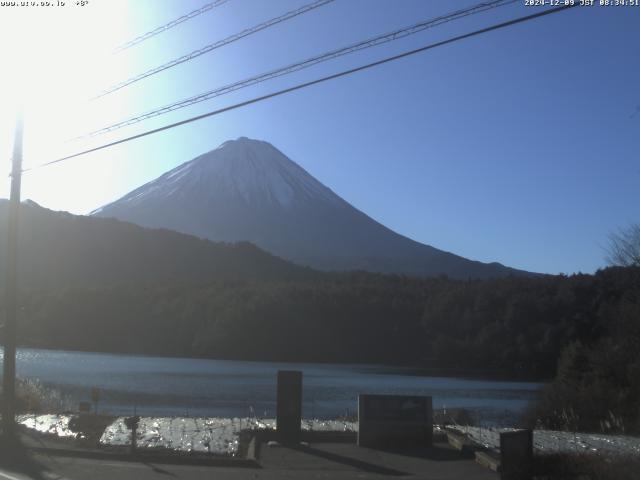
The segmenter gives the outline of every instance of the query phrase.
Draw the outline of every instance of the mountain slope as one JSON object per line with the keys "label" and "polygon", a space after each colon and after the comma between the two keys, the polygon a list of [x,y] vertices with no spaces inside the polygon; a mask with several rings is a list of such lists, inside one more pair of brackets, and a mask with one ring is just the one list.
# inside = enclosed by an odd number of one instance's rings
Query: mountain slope
{"label": "mountain slope", "polygon": [[[154,230],[112,219],[94,218],[47,210],[30,201],[21,205],[19,252],[20,284],[25,288],[39,288],[102,285],[124,283],[178,281],[247,280],[297,280],[318,277],[318,273],[292,264],[269,254],[248,243],[220,244],[168,230]],[[6,252],[6,235],[0,235],[0,272],[4,271],[4,263]],[[0,225],[7,225],[8,202],[0,201]],[[0,284],[5,281],[2,274]]]}
{"label": "mountain slope", "polygon": [[249,241],[276,255],[299,264],[326,270],[349,270],[360,269],[377,272],[432,276],[442,274],[457,278],[488,278],[523,273],[496,263],[487,264],[470,260],[414,241],[392,231],[350,205],[270,144],[241,137],[184,164],[131,192],[122,198],[93,212],[93,216],[112,217],[149,227],[161,227],[217,241]]}

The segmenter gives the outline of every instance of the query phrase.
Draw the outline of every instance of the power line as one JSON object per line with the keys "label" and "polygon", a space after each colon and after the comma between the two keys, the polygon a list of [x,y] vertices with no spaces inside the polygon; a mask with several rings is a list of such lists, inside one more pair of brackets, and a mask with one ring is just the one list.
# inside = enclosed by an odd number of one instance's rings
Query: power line
{"label": "power line", "polygon": [[114,92],[148,77],[168,69],[186,62],[229,44],[278,24],[318,8],[334,1],[335,0],[316,0],[316,1],[271,19],[235,34],[191,52],[187,54],[139,74],[128,79],[113,85],[105,89],[93,98],[92,100],[99,98]]}
{"label": "power line", "polygon": [[213,9],[229,1],[230,0],[216,0],[186,14],[168,23],[158,27],[116,47],[112,53],[117,53],[121,52],[170,29],[186,21],[196,17]]}
{"label": "power line", "polygon": [[483,2],[472,7],[420,22],[414,25],[371,38],[339,49],[324,53],[290,65],[211,90],[207,92],[190,97],[127,119],[80,136],[74,139],[90,137],[106,133],[167,113],[251,86],[285,75],[299,71],[329,60],[396,40],[442,24],[491,9],[514,3],[519,0],[494,0],[487,2]]}
{"label": "power line", "polygon": [[109,132],[182,108],[275,78],[304,69],[323,62],[364,49],[369,48],[417,33],[424,30],[456,19],[515,2],[516,0],[493,0],[463,10],[459,10],[448,14],[418,23],[408,27],[371,38],[339,49],[324,53],[290,65],[233,83],[165,106],[122,121],[89,133],[78,138],[94,136]]}
{"label": "power line", "polygon": [[114,146],[160,132],[243,107],[308,87],[365,70],[442,46],[485,33],[503,28],[576,7],[578,3],[561,6],[514,19],[487,27],[408,51],[357,67],[313,80],[229,106],[167,125],[98,146],[53,160],[23,171],[27,171],[48,166]]}

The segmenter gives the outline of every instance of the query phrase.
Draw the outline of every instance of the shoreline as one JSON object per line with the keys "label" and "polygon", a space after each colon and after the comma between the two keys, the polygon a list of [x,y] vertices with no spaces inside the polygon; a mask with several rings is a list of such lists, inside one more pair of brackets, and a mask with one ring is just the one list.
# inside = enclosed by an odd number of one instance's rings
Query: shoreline
{"label": "shoreline", "polygon": [[[60,348],[25,345],[18,345],[18,351],[23,350],[42,350],[62,353],[96,355],[104,355],[120,357],[125,356],[138,358],[188,360],[206,360],[220,362],[238,362],[250,364],[267,364],[276,365],[285,364],[290,365],[331,366],[346,367],[350,366],[360,368],[366,367],[395,370],[409,376],[494,381],[517,383],[548,383],[554,379],[524,376],[508,376],[497,371],[481,369],[475,370],[446,367],[430,367],[407,364],[383,364],[371,362],[319,362],[292,360],[273,360],[222,358],[202,356],[188,356],[160,354],[104,351],[86,350],[75,350]],[[3,352],[3,346],[0,346],[0,352]]]}

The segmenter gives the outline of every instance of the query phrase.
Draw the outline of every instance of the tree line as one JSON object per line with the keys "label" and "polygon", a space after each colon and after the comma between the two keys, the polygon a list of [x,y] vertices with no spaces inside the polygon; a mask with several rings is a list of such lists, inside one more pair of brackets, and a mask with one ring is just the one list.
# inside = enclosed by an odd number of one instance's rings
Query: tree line
{"label": "tree line", "polygon": [[154,354],[275,360],[385,362],[418,366],[496,371],[515,378],[552,378],[561,350],[577,340],[588,346],[621,329],[617,322],[621,301],[638,288],[637,269],[608,268],[593,275],[518,277],[481,281],[453,281],[444,277],[428,279],[362,273],[329,276],[319,281],[221,281],[206,283],[123,284],[107,287],[70,288],[25,292],[21,299],[20,334],[23,343],[47,347]]}
{"label": "tree line", "polygon": [[426,279],[364,273],[326,275],[319,280],[283,281],[219,281],[204,283],[123,284],[106,287],[74,287],[23,292],[19,304],[19,341],[23,346],[143,354],[249,360],[374,363],[411,366],[432,373],[496,376],[507,378],[554,380],[544,392],[538,410],[532,413],[542,424],[555,427],[577,424],[584,429],[639,428],[640,364],[640,267],[611,267],[590,275],[518,277],[478,281],[456,281],[445,277]]}

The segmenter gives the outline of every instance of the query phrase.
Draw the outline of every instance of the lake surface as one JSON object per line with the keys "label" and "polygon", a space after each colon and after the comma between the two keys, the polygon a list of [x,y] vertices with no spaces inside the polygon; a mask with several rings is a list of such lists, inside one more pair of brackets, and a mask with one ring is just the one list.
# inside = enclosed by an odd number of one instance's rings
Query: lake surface
{"label": "lake surface", "polygon": [[89,401],[92,386],[101,388],[100,410],[119,415],[130,415],[136,409],[139,414],[238,417],[275,417],[276,375],[278,370],[301,370],[303,374],[303,416],[307,418],[332,418],[357,412],[357,397],[359,393],[379,393],[429,395],[433,397],[434,407],[466,407],[480,414],[489,423],[518,414],[535,397],[542,383],[516,382],[425,376],[416,375],[414,370],[383,366],[254,362],[135,356],[32,349],[18,349],[17,370],[19,377],[39,380],[43,385],[56,388],[76,407],[78,401]]}

